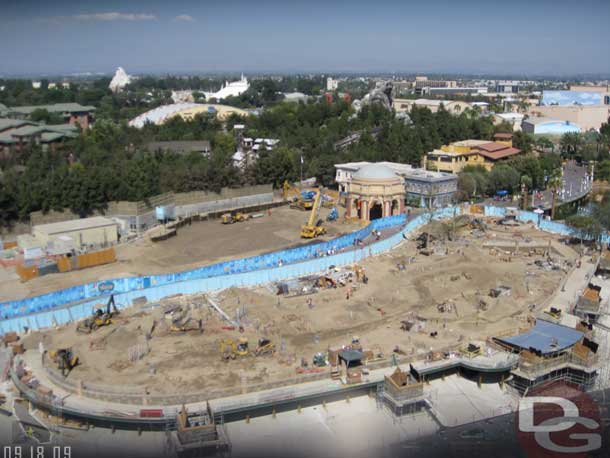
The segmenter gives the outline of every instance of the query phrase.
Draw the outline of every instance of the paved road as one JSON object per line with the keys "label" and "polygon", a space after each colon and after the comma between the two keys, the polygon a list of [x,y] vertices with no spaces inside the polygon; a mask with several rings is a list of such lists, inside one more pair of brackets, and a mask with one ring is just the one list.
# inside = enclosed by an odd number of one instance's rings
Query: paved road
{"label": "paved road", "polygon": [[[573,162],[569,162],[563,169],[562,187],[557,194],[556,205],[571,202],[579,199],[588,193],[592,187],[592,178],[588,173],[587,167],[582,167]],[[548,189],[543,191],[534,191],[530,196],[530,205],[534,207],[541,207],[546,210],[552,208],[552,191]],[[486,199],[485,203],[498,206],[515,206],[516,202],[490,199]]]}

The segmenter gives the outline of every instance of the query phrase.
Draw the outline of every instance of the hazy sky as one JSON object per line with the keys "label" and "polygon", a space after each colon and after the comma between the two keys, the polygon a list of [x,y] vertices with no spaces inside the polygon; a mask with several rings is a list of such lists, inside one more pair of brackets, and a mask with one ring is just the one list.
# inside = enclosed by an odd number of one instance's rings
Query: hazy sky
{"label": "hazy sky", "polygon": [[0,74],[96,72],[112,73],[118,65],[133,73],[159,72],[276,71],[371,71],[539,74],[610,73],[610,0],[371,0],[367,1],[299,0],[189,0],[124,0],[0,0]]}

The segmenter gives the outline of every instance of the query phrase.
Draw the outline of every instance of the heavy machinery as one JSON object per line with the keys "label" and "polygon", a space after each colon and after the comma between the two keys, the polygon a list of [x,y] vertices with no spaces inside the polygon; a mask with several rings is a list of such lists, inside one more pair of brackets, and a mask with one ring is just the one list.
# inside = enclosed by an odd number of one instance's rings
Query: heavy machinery
{"label": "heavy machinery", "polygon": [[313,365],[316,367],[325,367],[327,364],[327,354],[324,352],[319,352],[314,355],[313,360]]}
{"label": "heavy machinery", "polygon": [[324,189],[320,188],[316,194],[309,218],[308,223],[301,228],[301,238],[313,238],[317,237],[326,233],[326,228],[322,225],[323,221],[318,218],[320,210],[321,202],[321,196]]}
{"label": "heavy machinery", "polygon": [[184,319],[173,320],[169,330],[172,332],[190,332],[197,331],[203,333],[204,331],[203,322],[201,319],[197,320],[189,316]]}
{"label": "heavy machinery", "polygon": [[62,373],[65,378],[69,374],[72,369],[78,365],[79,361],[78,357],[73,352],[71,348],[61,349],[53,350],[49,352],[49,356],[51,360]]}
{"label": "heavy machinery", "polygon": [[236,342],[231,339],[220,339],[220,351],[222,359],[226,361],[240,357],[248,356],[250,354],[249,352],[248,339],[243,337]]}
{"label": "heavy machinery", "polygon": [[290,208],[297,209],[304,211],[310,210],[312,208],[314,201],[315,191],[309,190],[300,190],[292,185],[285,181],[283,185],[283,197],[285,201],[291,201]]}
{"label": "heavy machinery", "polygon": [[109,325],[113,323],[113,318],[120,313],[119,312],[114,301],[114,295],[111,295],[106,306],[106,309],[98,308],[93,312],[92,316],[78,323],[77,328],[77,332],[89,334],[101,327]]}
{"label": "heavy machinery", "polygon": [[238,212],[234,215],[230,213],[226,213],[221,216],[221,220],[222,224],[233,224],[233,223],[246,221],[249,219],[249,215],[239,212]]}
{"label": "heavy machinery", "polygon": [[275,344],[273,344],[271,340],[266,338],[258,339],[258,345],[254,352],[254,356],[260,356],[269,355],[273,356],[276,350]]}
{"label": "heavy machinery", "polygon": [[329,222],[336,221],[338,218],[338,212],[337,208],[333,206],[331,210],[326,219]]}

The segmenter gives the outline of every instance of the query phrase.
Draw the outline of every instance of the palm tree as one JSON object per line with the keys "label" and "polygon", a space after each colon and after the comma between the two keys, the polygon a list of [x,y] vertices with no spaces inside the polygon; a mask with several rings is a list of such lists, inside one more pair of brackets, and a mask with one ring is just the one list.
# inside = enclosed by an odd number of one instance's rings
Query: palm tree
{"label": "palm tree", "polygon": [[521,188],[522,196],[522,209],[527,211],[528,205],[528,193],[530,189],[531,189],[533,185],[533,181],[531,177],[527,175],[523,175],[520,179]]}
{"label": "palm tree", "polygon": [[562,186],[563,182],[562,178],[560,174],[555,174],[549,178],[547,185],[551,190],[552,196],[551,219],[554,219],[555,215],[556,197],[559,190]]}

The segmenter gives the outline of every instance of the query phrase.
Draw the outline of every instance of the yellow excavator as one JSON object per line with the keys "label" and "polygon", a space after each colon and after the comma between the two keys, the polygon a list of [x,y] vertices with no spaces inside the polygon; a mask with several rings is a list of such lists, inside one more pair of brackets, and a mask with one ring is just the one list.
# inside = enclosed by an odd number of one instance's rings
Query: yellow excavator
{"label": "yellow excavator", "polygon": [[220,351],[222,359],[226,361],[240,357],[248,356],[250,354],[248,344],[248,338],[242,337],[236,342],[231,339],[220,339]]}
{"label": "yellow excavator", "polygon": [[77,332],[89,334],[101,327],[109,325],[113,323],[113,317],[119,314],[119,312],[116,306],[113,295],[111,295],[106,306],[106,310],[100,307],[95,310],[90,318],[87,318],[77,324]]}
{"label": "yellow excavator", "polygon": [[317,237],[326,233],[326,228],[322,225],[323,221],[320,219],[318,219],[320,210],[323,190],[324,189],[320,187],[317,192],[314,199],[308,223],[301,228],[301,238],[313,238]]}
{"label": "yellow excavator", "polygon": [[64,377],[68,375],[73,368],[77,366],[79,362],[79,358],[73,352],[71,348],[61,349],[53,350],[49,352],[49,356],[51,360],[62,373]]}
{"label": "yellow excavator", "polygon": [[304,211],[310,210],[313,205],[313,200],[308,198],[304,198],[304,193],[307,194],[312,192],[309,190],[300,190],[286,181],[285,181],[283,185],[283,197],[285,201],[290,201],[290,208],[294,209],[298,209]]}

